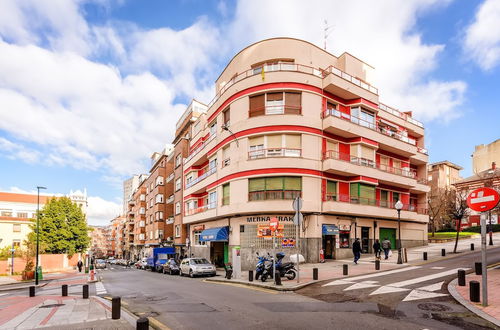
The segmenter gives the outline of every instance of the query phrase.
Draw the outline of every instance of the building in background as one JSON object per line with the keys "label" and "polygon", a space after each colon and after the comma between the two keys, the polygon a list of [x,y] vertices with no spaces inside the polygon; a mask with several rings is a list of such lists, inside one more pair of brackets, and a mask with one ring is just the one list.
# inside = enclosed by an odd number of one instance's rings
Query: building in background
{"label": "building in background", "polygon": [[494,161],[496,164],[500,164],[500,139],[497,140],[489,144],[485,145],[483,144],[476,146],[474,151],[472,155],[472,164],[473,172],[476,173],[482,172],[491,168],[491,165]]}
{"label": "building in background", "polygon": [[[20,246],[30,232],[33,219],[36,219],[37,201],[38,197],[36,193],[32,194],[22,193],[0,192],[0,247],[11,246]],[[67,195],[58,194],[50,195],[40,195],[40,208],[41,210],[50,198],[67,197],[76,204],[79,205],[85,216],[87,209],[87,195],[86,190],[82,191],[72,191]]]}
{"label": "building in background", "polygon": [[123,214],[127,214],[126,213],[128,209],[128,201],[131,199],[134,192],[137,188],[139,185],[141,181],[141,175],[133,175],[133,176],[123,182]]}
{"label": "building in background", "polygon": [[107,226],[90,226],[92,230],[91,229],[89,233],[91,240],[89,249],[91,254],[94,258],[103,258],[107,256],[108,252],[108,232],[111,228]]}

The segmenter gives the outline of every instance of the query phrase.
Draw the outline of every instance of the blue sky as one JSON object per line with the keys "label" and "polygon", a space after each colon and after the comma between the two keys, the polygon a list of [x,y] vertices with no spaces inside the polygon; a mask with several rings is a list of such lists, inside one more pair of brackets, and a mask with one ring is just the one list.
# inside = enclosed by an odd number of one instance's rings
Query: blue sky
{"label": "blue sky", "polygon": [[347,51],[376,67],[381,102],[402,110],[412,110],[415,117],[425,123],[430,161],[450,160],[464,167],[463,176],[471,175],[471,154],[476,144],[489,143],[499,138],[500,108],[500,0],[473,1],[459,0],[357,1],[212,1],[66,0],[2,0],[0,4],[0,184],[0,191],[31,191],[38,185],[46,185],[50,193],[67,193],[71,190],[87,188],[89,196],[89,221],[94,224],[105,223],[119,212],[121,200],[121,181],[129,175],[147,171],[149,154],[163,148],[172,138],[175,121],[193,97],[208,102],[213,96],[213,83],[230,58],[248,44],[269,37],[286,36],[304,39],[321,46],[325,18],[331,27],[327,50],[337,55]]}

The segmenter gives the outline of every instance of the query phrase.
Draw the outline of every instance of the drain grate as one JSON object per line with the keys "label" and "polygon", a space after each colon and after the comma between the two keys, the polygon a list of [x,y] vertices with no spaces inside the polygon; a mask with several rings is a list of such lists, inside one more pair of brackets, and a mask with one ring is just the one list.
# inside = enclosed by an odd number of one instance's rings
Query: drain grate
{"label": "drain grate", "polygon": [[441,304],[431,303],[421,303],[423,304],[418,304],[417,307],[421,310],[435,312],[441,312],[453,310],[449,307]]}
{"label": "drain grate", "polygon": [[38,308],[50,308],[63,306],[66,304],[46,304],[48,305],[43,305]]}

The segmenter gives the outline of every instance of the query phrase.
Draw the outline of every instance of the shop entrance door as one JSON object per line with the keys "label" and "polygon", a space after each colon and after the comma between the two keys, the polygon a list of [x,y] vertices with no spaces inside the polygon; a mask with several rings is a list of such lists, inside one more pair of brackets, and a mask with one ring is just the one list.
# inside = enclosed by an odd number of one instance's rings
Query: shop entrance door
{"label": "shop entrance door", "polygon": [[227,247],[226,242],[216,242],[212,241],[211,243],[210,241],[210,257],[212,262],[218,267],[223,267],[227,259],[227,252],[228,248]]}
{"label": "shop entrance door", "polygon": [[362,253],[369,253],[370,247],[369,233],[370,229],[369,227],[361,227],[361,237]]}
{"label": "shop entrance door", "polygon": [[325,260],[326,259],[335,259],[335,235],[323,235],[322,250],[323,248]]}
{"label": "shop entrance door", "polygon": [[396,229],[392,228],[380,228],[379,235],[381,244],[382,242],[382,241],[386,239],[386,238],[390,240],[391,244],[391,249],[395,249],[397,248],[396,243]]}

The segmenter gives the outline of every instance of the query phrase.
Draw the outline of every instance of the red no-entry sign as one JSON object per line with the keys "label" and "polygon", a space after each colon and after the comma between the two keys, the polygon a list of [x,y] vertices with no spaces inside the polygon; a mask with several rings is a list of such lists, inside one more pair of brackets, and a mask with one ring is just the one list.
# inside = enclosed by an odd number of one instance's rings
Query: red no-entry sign
{"label": "red no-entry sign", "polygon": [[272,217],[274,218],[271,218],[269,226],[272,232],[275,232],[278,228],[279,222],[277,218],[276,217]]}
{"label": "red no-entry sign", "polygon": [[500,200],[500,196],[498,192],[490,188],[478,188],[470,193],[467,198],[467,204],[471,209],[475,211],[482,212],[488,211],[494,208],[498,204]]}

